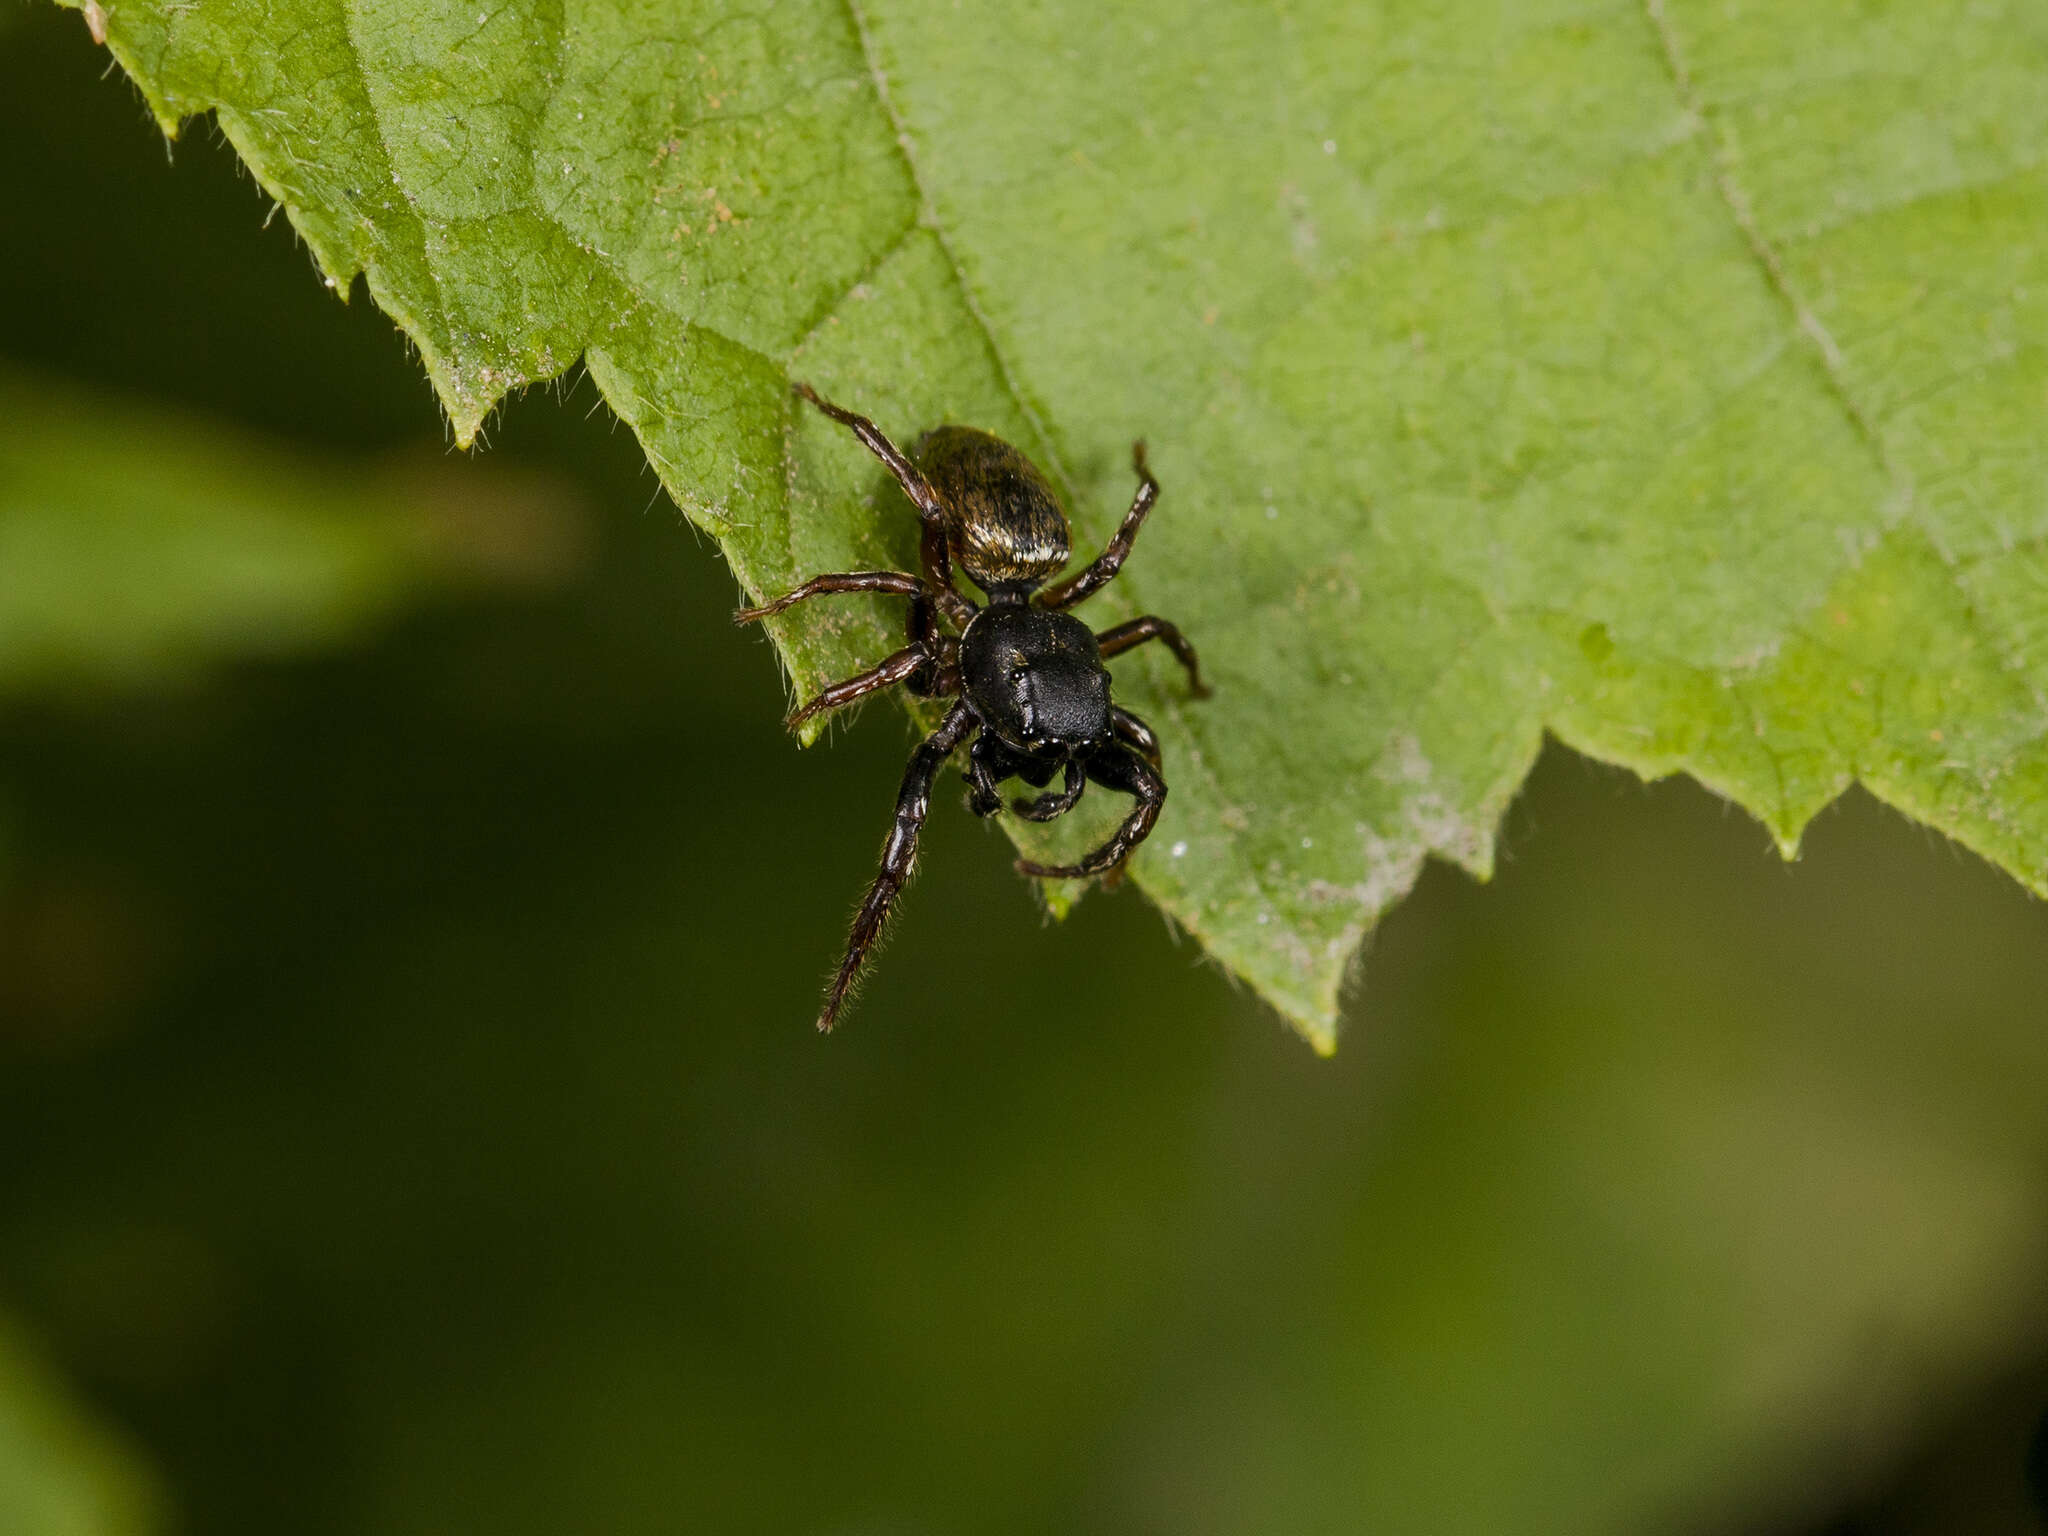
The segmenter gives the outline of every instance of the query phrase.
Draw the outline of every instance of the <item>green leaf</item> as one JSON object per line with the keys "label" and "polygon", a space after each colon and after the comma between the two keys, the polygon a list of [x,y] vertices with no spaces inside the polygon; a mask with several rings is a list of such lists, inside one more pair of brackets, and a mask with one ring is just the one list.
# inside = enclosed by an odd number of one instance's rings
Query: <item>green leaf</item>
{"label": "green leaf", "polygon": [[138,1536],[161,1527],[161,1494],[129,1452],[75,1406],[45,1363],[5,1316],[0,1316],[0,1528],[14,1536]]}
{"label": "green leaf", "polygon": [[336,465],[263,444],[204,420],[90,396],[45,380],[0,373],[0,583],[0,692],[162,682],[222,656],[274,654],[340,639],[436,587],[467,580],[546,577],[574,554],[558,493],[545,483],[496,474],[484,483],[436,464]]}
{"label": "green leaf", "polygon": [[[209,108],[341,288],[358,272],[418,347],[463,442],[506,391],[584,358],[688,515],[714,534],[749,592],[774,592],[815,571],[910,559],[908,517],[853,443],[789,399],[799,376],[906,436],[948,417],[984,424],[1029,448],[1064,487],[1083,542],[1106,536],[1130,490],[1127,443],[1148,436],[1166,496],[1126,575],[1094,608],[1169,615],[1200,644],[1218,695],[1187,706],[1161,657],[1119,664],[1119,688],[1163,733],[1174,799],[1135,873],[1152,896],[1324,1047],[1358,941],[1432,854],[1487,875],[1498,821],[1546,733],[1649,776],[1686,771],[1757,814],[1789,854],[1809,819],[1854,780],[2048,892],[2048,500],[2046,496],[2048,13],[2026,0],[1570,3],[950,6],[790,3],[752,12],[692,3],[407,5],[391,0],[85,0],[166,129]],[[775,631],[800,689],[874,660],[892,641],[884,606],[840,599]]]}

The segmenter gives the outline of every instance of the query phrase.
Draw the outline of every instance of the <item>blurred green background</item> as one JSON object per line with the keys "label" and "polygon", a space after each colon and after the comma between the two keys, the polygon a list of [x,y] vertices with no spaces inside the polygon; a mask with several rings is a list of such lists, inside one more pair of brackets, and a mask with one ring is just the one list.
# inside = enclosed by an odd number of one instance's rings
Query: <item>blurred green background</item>
{"label": "blurred green background", "polygon": [[[766,643],[729,625],[733,586],[585,387],[536,392],[500,415],[484,455],[452,454],[415,360],[363,296],[341,306],[203,123],[170,154],[73,15],[0,10],[0,441],[0,739],[0,1532],[528,1532],[2021,1532],[2047,1529],[2024,1478],[2048,1376],[2048,913],[2005,878],[1855,794],[1817,823],[1799,864],[1780,865],[1760,828],[1687,782],[1647,787],[1553,749],[1514,811],[1493,886],[1436,867],[1372,941],[1338,1058],[1321,1062],[1131,893],[1087,899],[1063,927],[1045,927],[1000,838],[942,794],[919,880],[859,1010],[828,1040],[809,1021],[878,847],[909,731],[886,705],[804,754],[779,729],[784,693]],[[81,544],[29,534],[66,490],[119,512]],[[215,526],[211,465],[251,503]],[[138,620],[156,589],[198,593],[172,618]]]}

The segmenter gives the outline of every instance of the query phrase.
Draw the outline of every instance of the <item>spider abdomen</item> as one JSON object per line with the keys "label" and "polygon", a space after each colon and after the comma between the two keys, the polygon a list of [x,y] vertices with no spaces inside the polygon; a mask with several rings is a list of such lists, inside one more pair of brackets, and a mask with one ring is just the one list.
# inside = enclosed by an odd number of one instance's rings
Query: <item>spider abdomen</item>
{"label": "spider abdomen", "polygon": [[946,507],[948,541],[953,559],[981,587],[992,594],[1000,590],[1031,591],[1064,567],[1071,554],[1069,527],[1054,491],[1041,473],[1021,451],[987,432],[948,424],[923,435],[914,450],[919,467]]}

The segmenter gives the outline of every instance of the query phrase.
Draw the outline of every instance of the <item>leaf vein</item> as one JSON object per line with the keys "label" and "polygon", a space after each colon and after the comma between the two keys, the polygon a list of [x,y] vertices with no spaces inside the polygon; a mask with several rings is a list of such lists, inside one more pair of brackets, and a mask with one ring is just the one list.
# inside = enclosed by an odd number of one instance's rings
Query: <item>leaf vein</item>
{"label": "leaf vein", "polygon": [[[1837,343],[1794,284],[1777,249],[1768,241],[1738,180],[1726,139],[1721,137],[1712,153],[1715,186],[1741,237],[1766,280],[1818,353],[1830,389],[1903,503],[1911,503],[1911,477],[1894,458],[1872,420],[1848,385],[1846,362]],[[1689,71],[1677,33],[1666,14],[1664,0],[1643,0],[1645,15],[1652,28],[1682,110],[1700,123],[1711,123],[1714,113],[1704,102]]]}

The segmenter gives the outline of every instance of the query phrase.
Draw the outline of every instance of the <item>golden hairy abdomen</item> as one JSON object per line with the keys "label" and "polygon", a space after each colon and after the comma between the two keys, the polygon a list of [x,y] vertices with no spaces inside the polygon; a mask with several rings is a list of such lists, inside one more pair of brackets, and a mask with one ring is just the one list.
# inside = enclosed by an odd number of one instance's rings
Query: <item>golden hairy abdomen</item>
{"label": "golden hairy abdomen", "polygon": [[946,506],[948,539],[953,559],[984,589],[1017,584],[1036,586],[1060,570],[1070,557],[1070,531],[1057,498],[1046,479],[1023,453],[987,432],[948,424],[925,434],[914,450],[921,470]]}

